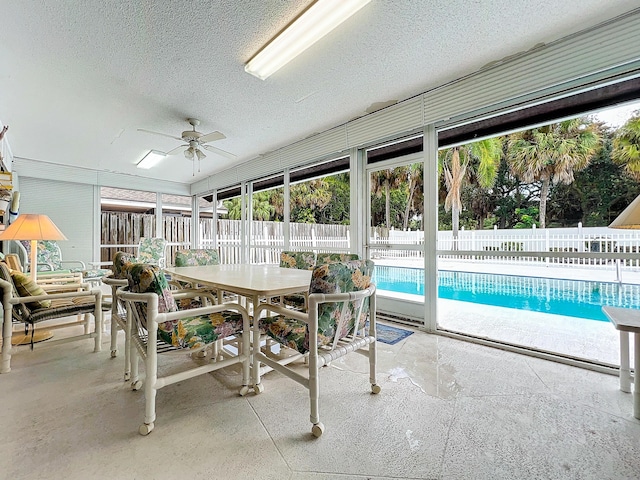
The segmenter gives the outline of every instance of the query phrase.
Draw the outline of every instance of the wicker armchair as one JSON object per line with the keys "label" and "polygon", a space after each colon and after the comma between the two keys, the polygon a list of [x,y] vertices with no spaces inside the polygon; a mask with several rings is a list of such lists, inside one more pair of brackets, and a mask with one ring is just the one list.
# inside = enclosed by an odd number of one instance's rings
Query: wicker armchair
{"label": "wicker armchair", "polygon": [[[368,260],[356,260],[324,264],[314,268],[310,288],[308,313],[304,313],[276,305],[264,304],[258,307],[254,314],[253,337],[253,363],[252,367],[255,393],[260,393],[264,390],[260,380],[260,362],[292,379],[309,389],[312,434],[318,438],[324,432],[324,426],[320,421],[318,408],[319,390],[319,368],[351,352],[356,352],[369,356],[371,391],[379,394],[380,388],[376,382],[376,345],[375,286],[371,281],[373,263]],[[302,355],[308,354],[308,361],[304,363],[309,373],[303,376],[295,369],[278,361],[263,351],[260,339],[265,334],[285,347],[295,350]],[[369,326],[365,328],[366,319],[369,318]]]}

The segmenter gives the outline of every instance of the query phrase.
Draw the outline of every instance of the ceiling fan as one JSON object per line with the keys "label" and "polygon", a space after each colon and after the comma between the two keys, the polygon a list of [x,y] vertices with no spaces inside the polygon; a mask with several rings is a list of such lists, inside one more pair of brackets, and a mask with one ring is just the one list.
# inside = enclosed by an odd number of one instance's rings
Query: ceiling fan
{"label": "ceiling fan", "polygon": [[185,157],[190,160],[200,160],[206,157],[202,149],[210,151],[227,158],[235,159],[236,155],[208,144],[208,143],[226,138],[226,136],[219,131],[215,131],[207,134],[203,134],[195,130],[200,123],[199,119],[189,118],[187,120],[192,127],[192,130],[187,130],[183,131],[180,137],[144,129],[137,129],[140,131],[157,135],[161,135],[185,142],[185,143],[165,153],[168,155],[174,155],[183,152]]}

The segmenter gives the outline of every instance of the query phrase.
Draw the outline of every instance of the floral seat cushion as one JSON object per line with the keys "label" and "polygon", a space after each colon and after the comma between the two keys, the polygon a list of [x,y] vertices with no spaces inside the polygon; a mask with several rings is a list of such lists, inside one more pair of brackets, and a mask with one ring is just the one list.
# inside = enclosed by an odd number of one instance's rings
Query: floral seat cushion
{"label": "floral seat cushion", "polygon": [[[243,319],[241,314],[233,312],[226,311],[217,313],[188,317],[158,324],[158,335],[161,340],[177,348],[200,349],[220,338],[224,338],[242,332]],[[126,270],[129,286],[129,290],[134,293],[156,293],[158,297],[158,313],[174,312],[180,310],[202,306],[196,301],[187,299],[176,302],[170,289],[164,273],[157,266],[138,263],[129,263]],[[147,315],[146,304],[142,302],[136,302],[137,312],[145,329]]]}
{"label": "floral seat cushion", "polygon": [[[310,293],[322,293],[327,294],[359,291],[369,287],[373,270],[373,263],[369,260],[353,260],[346,262],[339,262],[323,264],[314,268],[310,288]],[[361,317],[356,319],[362,300],[330,303],[323,303],[318,306],[318,347],[331,345],[335,338],[342,338],[364,327],[368,312],[368,298],[364,298]],[[305,322],[280,315],[259,319],[259,326],[260,330],[275,339],[280,343],[296,350],[301,353],[309,352],[309,330]]]}
{"label": "floral seat cushion", "polygon": [[199,349],[203,348],[219,339],[228,337],[234,335],[239,335],[242,331],[243,323],[243,319],[241,314],[234,312],[226,311],[216,313],[185,318],[178,320],[159,324],[158,332],[159,338],[166,343],[178,348]]}

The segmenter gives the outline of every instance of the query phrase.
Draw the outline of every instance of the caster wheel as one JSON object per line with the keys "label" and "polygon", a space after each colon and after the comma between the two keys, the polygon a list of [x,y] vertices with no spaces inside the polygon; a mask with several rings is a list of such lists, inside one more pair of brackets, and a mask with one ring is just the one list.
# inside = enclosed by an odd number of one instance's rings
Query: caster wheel
{"label": "caster wheel", "polygon": [[143,384],[140,380],[135,380],[137,381],[132,382],[131,386],[132,390],[137,391],[141,388]]}
{"label": "caster wheel", "polygon": [[124,376],[124,381],[129,381],[130,379],[130,373],[125,373]]}
{"label": "caster wheel", "polygon": [[381,392],[381,388],[380,386],[376,384],[372,384],[371,386],[371,390],[373,394],[377,394]]}
{"label": "caster wheel", "polygon": [[255,394],[261,394],[264,390],[264,386],[261,384],[257,384],[253,386]]}
{"label": "caster wheel", "polygon": [[139,428],[139,433],[144,436],[148,435],[154,428],[154,423],[150,423],[152,424],[142,424]]}
{"label": "caster wheel", "polygon": [[115,358],[117,355],[117,350],[112,350],[111,353],[111,358]]}
{"label": "caster wheel", "polygon": [[248,392],[250,387],[246,386],[241,387],[241,388],[239,392],[240,396],[245,396]]}
{"label": "caster wheel", "polygon": [[312,429],[312,433],[314,437],[318,438],[323,434],[324,430],[324,425],[320,422],[318,423],[313,425]]}

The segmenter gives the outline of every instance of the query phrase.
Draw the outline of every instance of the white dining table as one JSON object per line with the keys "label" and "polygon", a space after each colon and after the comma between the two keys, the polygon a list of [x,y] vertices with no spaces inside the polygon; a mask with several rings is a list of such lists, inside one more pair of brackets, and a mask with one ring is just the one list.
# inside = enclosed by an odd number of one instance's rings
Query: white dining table
{"label": "white dining table", "polygon": [[255,309],[262,299],[308,291],[312,272],[308,270],[285,268],[274,265],[242,264],[222,264],[218,265],[178,267],[168,267],[164,269],[173,279],[180,280],[210,287],[219,290],[236,294],[250,299]]}

